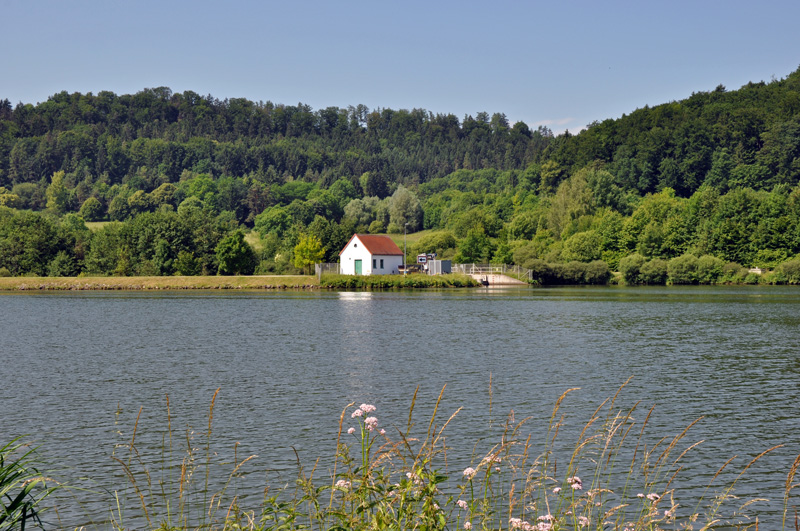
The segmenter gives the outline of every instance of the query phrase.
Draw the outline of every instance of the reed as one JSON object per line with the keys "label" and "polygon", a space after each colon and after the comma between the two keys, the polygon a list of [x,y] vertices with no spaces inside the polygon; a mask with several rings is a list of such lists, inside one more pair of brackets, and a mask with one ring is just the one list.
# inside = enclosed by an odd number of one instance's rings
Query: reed
{"label": "reed", "polygon": [[[654,408],[620,407],[619,397],[625,383],[617,393],[599,405],[580,430],[576,440],[565,444],[559,438],[567,437],[562,405],[576,389],[567,389],[556,402],[540,442],[525,432],[529,418],[517,420],[512,411],[493,431],[493,438],[477,441],[468,467],[452,471],[453,449],[446,444],[448,429],[458,419],[460,410],[442,413],[443,388],[422,425],[417,423],[417,392],[412,397],[405,426],[391,428],[379,418],[379,411],[374,404],[348,404],[339,415],[336,454],[328,465],[298,463],[295,482],[276,489],[267,484],[257,506],[245,507],[230,486],[255,456],[235,457],[219,482],[211,476],[219,470],[212,449],[212,424],[215,393],[209,410],[207,431],[199,435],[187,430],[179,461],[173,456],[176,449],[168,405],[168,431],[164,438],[164,453],[156,469],[137,451],[136,427],[122,454],[116,456],[128,480],[127,496],[136,502],[123,502],[120,495],[112,519],[114,529],[145,528],[163,530],[215,529],[224,530],[355,530],[518,529],[526,531],[582,530],[651,531],[670,529],[759,529],[759,520],[744,514],[759,499],[740,500],[734,495],[737,481],[758,461],[779,447],[770,448],[748,461],[727,484],[715,485],[736,465],[733,457],[721,466],[699,497],[680,485],[684,461],[702,441],[688,441],[696,419],[674,436],[649,439],[647,426],[656,413]],[[800,455],[788,471],[784,492],[783,530],[795,505],[792,497]]]}
{"label": "reed", "polygon": [[19,437],[0,447],[0,531],[17,529],[24,530],[27,524],[41,525],[42,501],[56,489],[55,480],[42,475],[35,466],[36,456],[36,449],[23,442]]}

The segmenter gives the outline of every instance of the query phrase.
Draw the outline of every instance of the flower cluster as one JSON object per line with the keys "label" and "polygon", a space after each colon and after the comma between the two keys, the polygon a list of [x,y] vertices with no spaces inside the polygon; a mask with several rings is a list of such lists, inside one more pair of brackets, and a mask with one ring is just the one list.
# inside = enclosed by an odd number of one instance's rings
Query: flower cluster
{"label": "flower cluster", "polygon": [[566,480],[573,490],[582,490],[582,483],[581,479],[577,476],[571,476],[573,477],[568,477]]}
{"label": "flower cluster", "polygon": [[539,516],[537,524],[532,524],[520,518],[510,518],[509,525],[511,529],[519,529],[523,531],[552,531],[554,524],[554,519],[552,515],[548,514],[547,515]]}
{"label": "flower cluster", "polygon": [[335,485],[336,488],[342,490],[349,490],[351,486],[351,482],[346,480],[338,480]]}
{"label": "flower cluster", "polygon": [[457,503],[458,507],[464,510],[468,509],[468,503],[464,500],[458,500]]}
{"label": "flower cluster", "polygon": [[[360,405],[357,409],[352,412],[351,419],[360,418],[367,414],[374,412],[377,408],[374,405],[365,403]],[[378,423],[378,419],[372,415],[364,419],[364,424],[368,431],[372,432],[377,429]],[[355,428],[351,427],[346,432],[351,435],[355,433]],[[382,435],[385,435],[386,431],[382,429],[378,432]]]}
{"label": "flower cluster", "polygon": [[472,480],[476,473],[475,469],[471,467],[467,467],[463,472],[463,476],[467,478],[468,480]]}

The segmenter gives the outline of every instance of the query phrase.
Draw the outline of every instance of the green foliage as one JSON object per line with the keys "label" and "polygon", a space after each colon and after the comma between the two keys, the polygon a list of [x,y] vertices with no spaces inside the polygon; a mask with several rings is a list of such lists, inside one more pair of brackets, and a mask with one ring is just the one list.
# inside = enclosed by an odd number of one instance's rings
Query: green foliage
{"label": "green foliage", "polygon": [[786,283],[795,285],[800,283],[800,258],[794,258],[779,265],[776,270],[778,272],[784,277]]}
{"label": "green foliage", "polygon": [[638,253],[634,253],[621,259],[619,263],[619,272],[621,273],[626,284],[638,284],[642,282],[641,271],[642,268],[647,261],[645,257]]}
{"label": "green foliage", "polygon": [[321,262],[325,255],[325,250],[321,240],[316,236],[311,234],[301,236],[300,240],[294,248],[294,264],[296,268],[307,271],[316,264]]}
{"label": "green foliage", "polygon": [[248,275],[253,273],[256,265],[256,257],[254,251],[244,239],[244,232],[240,230],[236,230],[221,240],[215,249],[217,261],[219,265],[218,274],[223,275]]}
{"label": "green foliage", "polygon": [[389,203],[390,223],[393,223],[400,227],[407,226],[408,232],[417,232],[422,226],[423,217],[421,205],[415,194],[401,185],[400,185],[391,197]]}
{"label": "green foliage", "polygon": [[6,530],[25,529],[26,524],[42,526],[41,516],[43,500],[54,491],[55,487],[48,487],[46,483],[54,481],[42,475],[35,466],[36,456],[35,451],[18,439],[14,439],[0,447],[0,530]]}
{"label": "green foliage", "polygon": [[697,270],[699,261],[697,257],[691,254],[686,254],[669,260],[667,270],[667,279],[670,284],[694,284],[698,282]]}
{"label": "green foliage", "polygon": [[201,266],[200,261],[196,259],[193,253],[185,250],[180,250],[174,264],[176,274],[184,276],[195,276],[200,274],[201,270]]}
{"label": "green foliage", "polygon": [[[472,245],[471,231],[482,230],[488,240],[466,254],[483,260],[605,261],[613,270],[630,253],[667,260],[689,253],[771,269],[800,252],[800,152],[798,148],[798,70],[781,80],[747,85],[736,91],[695,92],[686,100],[639,109],[617,120],[598,121],[579,134],[554,136],[545,126],[534,131],[521,122],[511,127],[504,115],[483,113],[462,119],[418,110],[312,109],[305,105],[258,104],[239,98],[220,101],[188,91],[174,94],[168,88],[146,89],[134,95],[61,93],[38,105],[21,105],[0,116],[0,131],[6,131],[0,157],[0,206],[62,214],[79,211],[86,221],[106,219],[121,221],[175,208],[188,218],[187,210],[226,214],[213,238],[243,223],[253,225],[262,236],[277,235],[283,259],[288,266],[300,232],[312,232],[322,239],[330,260],[343,232],[381,232],[381,226],[394,232],[447,229]],[[206,272],[217,271],[216,258],[208,259],[209,240],[199,234],[198,246],[182,240],[176,249],[157,248],[156,239],[145,238],[152,253],[124,240],[124,271],[172,273],[179,251],[191,252]],[[22,271],[7,264],[12,274],[45,274],[58,251],[65,251],[83,271],[90,243],[65,235],[35,268]],[[1,250],[17,257],[23,244]]]}
{"label": "green foliage", "polygon": [[52,175],[50,184],[47,188],[46,192],[47,202],[47,208],[52,210],[59,214],[66,212],[70,206],[70,193],[64,183],[65,171],[57,171]]}
{"label": "green foliage", "polygon": [[458,244],[458,251],[454,259],[458,263],[488,263],[494,250],[494,245],[481,227],[476,229],[472,229],[468,232],[466,237]]}
{"label": "green foliage", "polygon": [[713,256],[705,255],[699,258],[697,262],[696,273],[697,281],[701,284],[712,284],[717,283],[723,274],[724,261]]}
{"label": "green foliage", "polygon": [[386,232],[386,228],[383,222],[379,220],[375,220],[370,223],[368,231],[371,234],[381,234]]}
{"label": "green foliage", "polygon": [[103,206],[96,197],[90,197],[85,200],[80,209],[79,214],[85,221],[92,222],[103,220],[104,214]]}
{"label": "green foliage", "polygon": [[429,288],[474,287],[479,284],[469,276],[455,274],[443,275],[407,274],[409,275],[323,275],[321,285],[326,288],[339,289],[386,289]]}
{"label": "green foliage", "polygon": [[639,271],[638,282],[647,285],[662,285],[666,284],[668,276],[668,261],[659,258],[655,258],[642,264]]}
{"label": "green foliage", "polygon": [[601,238],[597,231],[591,230],[592,231],[580,232],[569,237],[563,244],[562,259],[566,261],[573,261],[588,262],[601,259]]}
{"label": "green foliage", "polygon": [[65,251],[62,250],[58,252],[51,262],[48,264],[47,276],[54,277],[69,277],[76,276],[79,272],[79,268],[74,257]]}

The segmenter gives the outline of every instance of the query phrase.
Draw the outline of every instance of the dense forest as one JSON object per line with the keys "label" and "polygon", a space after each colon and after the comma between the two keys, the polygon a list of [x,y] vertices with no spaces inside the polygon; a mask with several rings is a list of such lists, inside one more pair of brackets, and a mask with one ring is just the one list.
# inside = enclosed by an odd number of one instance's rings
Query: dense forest
{"label": "dense forest", "polygon": [[576,135],[510,122],[504,114],[480,112],[463,118],[421,110],[368,109],[364,106],[323,109],[181,93],[166,88],[146,89],[133,95],[60,93],[37,105],[0,101],[0,275],[148,275],[291,272],[318,260],[333,261],[353,232],[389,233],[425,231],[408,252],[432,252],[462,262],[514,263],[533,269],[541,282],[605,282],[609,271],[620,271],[628,283],[708,282],[745,277],[752,266],[774,271],[772,282],[799,282],[795,268],[800,247],[800,68],[783,79],[695,93],[684,100],[636,110],[617,119],[593,123]]}

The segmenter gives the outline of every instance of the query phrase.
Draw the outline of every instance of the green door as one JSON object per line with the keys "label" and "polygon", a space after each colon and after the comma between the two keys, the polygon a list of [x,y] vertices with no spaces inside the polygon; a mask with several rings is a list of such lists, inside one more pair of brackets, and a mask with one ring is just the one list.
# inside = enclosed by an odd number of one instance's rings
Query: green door
{"label": "green door", "polygon": [[355,260],[355,274],[357,275],[361,275],[362,273],[362,260]]}

